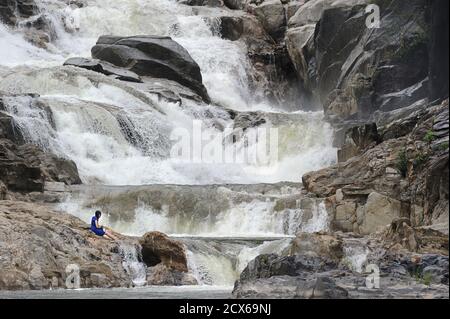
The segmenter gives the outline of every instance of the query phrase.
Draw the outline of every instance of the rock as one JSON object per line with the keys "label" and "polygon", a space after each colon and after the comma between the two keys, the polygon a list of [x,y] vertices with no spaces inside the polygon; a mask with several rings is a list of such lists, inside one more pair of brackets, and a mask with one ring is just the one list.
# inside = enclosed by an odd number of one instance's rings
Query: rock
{"label": "rock", "polygon": [[432,1],[431,8],[431,24],[430,49],[429,80],[430,100],[431,101],[441,100],[449,97],[449,66],[447,57],[449,56],[449,48],[448,43],[449,33],[449,2],[444,0]]}
{"label": "rock", "polygon": [[324,11],[332,7],[344,7],[342,6],[352,7],[358,5],[367,3],[369,1],[359,0],[320,0],[311,0],[305,2],[289,21],[289,27],[297,27],[306,25],[311,24],[316,24],[320,19]]}
{"label": "rock", "polygon": [[314,33],[316,26],[312,24],[302,26],[288,29],[286,33],[286,44],[289,55],[295,67],[298,76],[301,81],[305,91],[313,92],[316,88],[317,84],[316,79],[315,63],[314,40]]}
{"label": "rock", "polygon": [[103,36],[98,39],[97,43],[92,49],[92,54],[93,58],[99,59],[113,64],[118,67],[125,68],[141,76],[145,76],[168,79],[179,83],[191,89],[204,99],[207,104],[210,100],[207,91],[202,82],[202,78],[198,64],[196,63],[185,49],[169,37],[145,36],[120,37],[112,36]]}
{"label": "rock", "polygon": [[364,221],[360,228],[362,234],[370,234],[375,232],[389,225],[396,218],[400,217],[399,215],[401,211],[401,203],[396,200],[380,194],[374,192],[370,194],[367,200],[364,210]]}
{"label": "rock", "polygon": [[7,24],[12,25],[16,24],[19,18],[29,18],[37,13],[37,6],[33,0],[4,0],[0,5],[0,20]]}
{"label": "rock", "polygon": [[264,28],[271,37],[276,40],[282,38],[284,35],[286,24],[286,20],[285,9],[283,5],[280,0],[272,0],[268,1],[264,1],[261,5],[257,6],[253,9],[254,14],[256,15],[261,22]]}
{"label": "rock", "polygon": [[182,4],[183,4],[191,6],[203,6],[216,7],[220,7],[224,6],[224,4],[222,0],[177,0]]}
{"label": "rock", "polygon": [[[153,243],[145,236],[141,240],[116,234],[120,241],[112,241],[96,236],[90,231],[87,223],[71,215],[61,212],[56,212],[38,204],[15,201],[1,200],[0,205],[0,253],[2,257],[0,261],[0,290],[10,290],[66,288],[65,281],[70,272],[66,272],[66,267],[74,264],[78,266],[80,277],[81,288],[94,288],[129,287],[133,285],[134,275],[127,266],[128,258],[124,251],[131,249],[140,249],[139,240],[144,242],[143,259],[148,262],[148,250],[157,253],[162,262],[149,270],[149,284],[168,285],[174,285],[197,284],[195,279],[187,271],[186,265],[180,264],[179,258],[174,258],[172,263],[168,257],[178,257],[172,254],[183,246],[179,243],[169,239],[165,234],[155,234]],[[140,255],[137,250],[135,255]],[[158,245],[152,248],[153,244]]]}
{"label": "rock", "polygon": [[260,255],[250,262],[240,275],[240,281],[243,282],[261,278],[269,278],[277,276],[289,276],[294,277],[299,276],[303,276],[310,272],[324,272],[332,269],[337,265],[330,260],[321,259],[321,257],[301,255],[285,256],[279,256],[275,254],[271,254],[269,255]]}
{"label": "rock", "polygon": [[135,73],[131,71],[124,69],[119,68],[110,63],[98,60],[93,59],[81,58],[69,58],[63,65],[69,65],[78,67],[90,70],[104,74],[120,80],[132,82],[142,83],[141,78]]}
{"label": "rock", "polygon": [[309,255],[319,257],[325,259],[329,259],[337,263],[339,263],[342,258],[344,254],[343,249],[343,240],[331,234],[321,233],[309,234],[311,233],[299,233],[286,250],[286,254],[291,255]]}
{"label": "rock", "polygon": [[149,267],[153,267],[159,264],[163,265],[169,269],[181,272],[188,272],[186,252],[184,247],[181,243],[171,239],[165,234],[158,232],[151,232],[146,234],[138,241],[142,247],[142,257],[145,264]]}
{"label": "rock", "polygon": [[248,0],[223,0],[224,3],[226,7],[227,7],[234,10],[240,10],[244,9],[245,5]]}
{"label": "rock", "polygon": [[[44,206],[16,201],[0,201],[0,253],[2,257],[0,261],[0,289],[14,290],[19,289],[32,289],[65,288],[65,281],[67,276],[66,267],[71,264],[78,264],[80,271],[80,282],[82,288],[97,287],[127,287],[131,280],[122,267],[122,259],[120,255],[113,252],[117,249],[117,244],[111,241],[98,238],[88,230],[88,225],[75,217],[61,212],[56,213]],[[92,279],[97,276],[104,279],[92,282]]]}
{"label": "rock", "polygon": [[425,254],[448,254],[448,236],[441,232],[427,227],[412,227],[409,218],[396,218],[387,230],[381,234],[382,241],[386,247],[392,247],[396,246],[405,249],[410,252]]}
{"label": "rock", "polygon": [[[422,27],[426,24],[427,2],[423,0],[417,0],[407,4],[402,1],[395,0],[391,2],[382,17],[381,23],[384,27],[376,29],[368,29],[365,25],[366,14],[363,6],[333,8],[325,10],[317,30],[315,40],[317,44],[316,48],[318,83],[318,94],[331,121],[338,121],[355,118],[366,120],[376,111],[388,105],[390,110],[409,106],[412,102],[428,96],[424,85],[420,84],[428,77],[428,31]],[[392,34],[398,34],[402,33],[402,46]],[[414,95],[412,99],[407,98],[409,94]],[[413,16],[414,23],[410,23]],[[370,70],[365,67],[371,65]],[[339,51],[339,55],[334,54]]]}
{"label": "rock", "polygon": [[62,182],[69,185],[74,184],[81,184],[81,180],[79,176],[77,168],[74,162],[69,160],[59,158],[53,154],[45,153],[36,146],[29,144],[18,146],[9,140],[4,139],[0,139],[0,178],[11,191],[24,192],[43,192],[45,181],[49,181]]}
{"label": "rock", "polygon": [[378,132],[376,123],[367,124],[353,127],[347,131],[344,138],[344,142],[342,146],[338,151],[338,162],[344,162],[353,157],[378,144],[381,142],[381,138]]}
{"label": "rock", "polygon": [[166,286],[194,285],[198,284],[197,280],[191,275],[186,273],[186,272],[174,270],[161,263],[147,269],[147,282],[149,285]]}
{"label": "rock", "polygon": [[357,207],[356,202],[350,201],[344,201],[343,203],[336,206],[336,212],[335,217],[332,223],[335,230],[340,230],[346,232],[353,232],[353,225],[356,221],[357,217],[356,216],[356,211]]}
{"label": "rock", "polygon": [[[413,112],[410,116],[385,128],[385,132],[409,132],[401,137],[386,140],[374,146],[370,146],[365,152],[335,166],[321,170],[317,172],[308,173],[303,176],[303,184],[307,190],[322,198],[330,198],[336,195],[340,189],[345,201],[357,201],[359,206],[363,207],[367,203],[369,195],[374,192],[392,199],[384,199],[378,198],[387,210],[374,204],[373,208],[368,208],[375,213],[370,223],[382,220],[383,226],[390,224],[394,217],[407,217],[415,221],[413,225],[418,226],[432,225],[434,219],[441,227],[448,227],[445,218],[439,219],[438,215],[446,216],[448,210],[444,208],[448,200],[448,151],[431,148],[424,138],[429,132],[433,132],[433,127],[443,114],[447,114],[447,101],[440,105],[424,108],[418,113]],[[367,206],[362,210],[358,208],[357,222],[361,227],[361,219],[366,218]],[[376,218],[376,211],[384,211],[387,215],[385,220]],[[332,207],[334,215],[338,206],[343,204],[338,204]],[[344,207],[341,207],[341,215],[345,215]],[[433,212],[436,208],[437,216],[433,219]],[[374,228],[366,224],[372,233]],[[349,231],[349,223],[345,228]],[[366,228],[364,234],[370,231]],[[396,209],[397,213],[393,214]]]}
{"label": "rock", "polygon": [[298,286],[296,294],[297,294],[296,298],[309,299],[348,299],[348,292],[343,288],[337,286],[333,279],[325,277],[319,277],[316,281],[309,284],[304,287]]}
{"label": "rock", "polygon": [[[4,112],[0,111],[0,138],[4,138],[19,143],[23,143],[23,137],[20,131],[16,126],[13,118],[9,115]],[[4,110],[4,109],[1,104],[2,100],[0,96],[0,110]]]}
{"label": "rock", "polygon": [[424,267],[422,274],[423,278],[429,282],[430,283],[443,284],[448,283],[448,269],[446,270],[440,267],[434,266],[429,266],[425,268]]}
{"label": "rock", "polygon": [[222,38],[227,39],[233,41],[240,39],[244,32],[244,22],[242,18],[240,17],[229,17],[225,16],[220,18],[220,31]]}

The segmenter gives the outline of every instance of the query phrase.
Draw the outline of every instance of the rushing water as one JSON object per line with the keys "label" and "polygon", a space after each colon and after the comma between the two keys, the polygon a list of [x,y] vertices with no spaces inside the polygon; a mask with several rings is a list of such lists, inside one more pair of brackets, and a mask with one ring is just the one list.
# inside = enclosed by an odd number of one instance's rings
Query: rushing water
{"label": "rushing water", "polygon": [[[321,112],[284,112],[282,106],[271,105],[258,90],[250,90],[253,72],[244,42],[220,39],[218,22],[219,8],[203,8],[197,13],[192,7],[181,5],[175,0],[87,0],[84,7],[70,6],[59,0],[37,0],[41,14],[51,22],[54,36],[45,49],[30,44],[25,38],[25,27],[20,25],[10,28],[0,23],[0,91],[12,95],[3,100],[7,112],[12,116],[25,139],[76,163],[83,182],[88,185],[132,185],[169,184],[188,185],[273,183],[283,181],[299,182],[303,173],[332,164],[335,160],[331,128],[323,121]],[[220,209],[215,200],[209,199],[210,212],[196,219],[197,211],[183,212],[181,207],[172,207],[170,202],[158,207],[139,198],[128,199],[132,207],[122,207],[121,200],[111,203],[122,214],[104,222],[119,231],[132,235],[141,235],[147,231],[156,230],[179,236],[266,237],[276,236],[278,240],[231,242],[227,240],[218,241],[219,249],[204,240],[185,239],[191,270],[202,284],[231,285],[248,262],[261,253],[280,252],[289,241],[285,239],[299,231],[312,232],[328,229],[328,216],[322,203],[314,206],[311,219],[303,220],[304,211],[300,206],[280,210],[276,204],[280,199],[258,193],[254,196],[237,192],[236,197],[250,196],[249,200],[229,201]],[[90,50],[100,35],[168,35],[185,47],[201,68],[204,83],[213,102],[210,106],[184,99],[182,104],[166,102],[139,85],[116,80],[94,72],[61,65],[67,58],[77,56],[90,57]],[[233,126],[233,121],[225,108],[241,111],[255,111],[269,119],[265,126],[277,128],[277,162],[270,166],[254,163],[194,163],[174,160],[170,155],[173,144],[171,133],[180,127],[192,133],[194,120],[200,120],[207,135],[218,135],[226,128]],[[58,207],[88,221],[94,208],[102,205],[74,196]],[[132,272],[137,285],[146,279],[135,249],[123,246],[124,266]],[[235,143],[236,152],[246,152],[249,145],[243,140]],[[33,92],[40,96],[22,96]],[[301,191],[295,193],[299,201]],[[289,198],[292,194],[279,195]],[[248,129],[248,134],[257,129]],[[230,196],[225,190],[224,197]]]}
{"label": "rushing water", "polygon": [[[211,9],[204,13],[208,19],[194,13],[192,7],[180,5],[174,0],[118,0],[105,5],[105,1],[89,0],[86,7],[67,6],[56,0],[38,0],[38,4],[43,15],[51,21],[56,36],[47,50],[33,46],[24,39],[21,27],[9,29],[0,24],[1,65],[9,67],[0,85],[0,90],[13,93],[38,93],[42,104],[46,105],[52,110],[54,127],[50,126],[47,114],[25,99],[12,101],[5,104],[29,140],[77,162],[83,182],[119,185],[163,183],[189,184],[279,182],[284,180],[299,181],[303,173],[332,163],[335,159],[335,152],[331,145],[331,129],[323,122],[321,113],[297,113],[295,121],[282,121],[273,125],[279,129],[279,161],[275,167],[235,164],[214,165],[189,163],[180,164],[169,157],[171,147],[170,132],[179,127],[192,131],[192,119],[202,120],[206,133],[218,135],[217,125],[226,126],[233,123],[221,107],[193,105],[190,101],[181,110],[179,105],[158,101],[154,95],[144,93],[129,84],[87,71],[68,67],[58,67],[70,56],[90,56],[90,50],[99,36],[104,34],[125,35],[148,34],[169,35],[185,47],[200,66],[206,87],[215,104],[238,110],[260,110],[280,112],[263,100],[255,101],[257,93],[248,89],[252,72],[244,44],[221,39],[218,35],[218,22],[214,23],[217,12]],[[124,137],[123,123],[138,137],[139,146]],[[213,115],[214,121],[204,116],[207,112]]]}

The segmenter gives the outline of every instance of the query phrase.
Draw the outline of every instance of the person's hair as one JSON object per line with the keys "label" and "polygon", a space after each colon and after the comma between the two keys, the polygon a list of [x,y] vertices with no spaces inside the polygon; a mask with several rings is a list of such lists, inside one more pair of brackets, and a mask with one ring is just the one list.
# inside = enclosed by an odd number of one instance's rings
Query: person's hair
{"label": "person's hair", "polygon": [[98,220],[100,218],[102,213],[100,213],[102,212],[98,210],[95,212],[95,216]]}

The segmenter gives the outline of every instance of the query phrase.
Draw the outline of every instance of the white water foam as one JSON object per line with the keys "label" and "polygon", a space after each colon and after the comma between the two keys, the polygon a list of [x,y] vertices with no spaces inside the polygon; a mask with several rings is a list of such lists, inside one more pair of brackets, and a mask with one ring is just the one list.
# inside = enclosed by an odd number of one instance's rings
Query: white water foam
{"label": "white water foam", "polygon": [[122,255],[123,260],[122,264],[124,268],[130,276],[132,280],[134,286],[142,286],[146,285],[146,265],[140,261],[139,254],[140,254],[137,249],[135,245],[130,244],[121,242],[119,246],[120,250],[120,254]]}

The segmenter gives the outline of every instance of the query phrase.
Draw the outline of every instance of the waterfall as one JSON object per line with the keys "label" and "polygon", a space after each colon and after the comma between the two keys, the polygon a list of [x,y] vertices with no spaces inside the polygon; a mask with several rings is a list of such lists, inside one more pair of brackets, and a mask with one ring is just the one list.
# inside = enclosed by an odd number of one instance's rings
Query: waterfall
{"label": "waterfall", "polygon": [[142,286],[146,284],[146,265],[141,261],[142,259],[135,245],[122,242],[119,244],[120,253],[122,256],[123,260],[122,264],[124,268],[129,275],[131,279],[134,286]]}
{"label": "waterfall", "polygon": [[[298,231],[312,232],[326,230],[328,226],[328,217],[324,203],[316,205],[309,219],[303,209],[292,204],[303,197],[300,183],[303,174],[334,163],[336,159],[331,127],[323,121],[323,112],[288,112],[264,98],[263,88],[252,82],[255,70],[248,56],[248,48],[244,42],[227,40],[220,37],[220,9],[199,10],[179,3],[175,0],[85,0],[86,6],[67,5],[64,0],[36,0],[40,13],[49,23],[52,36],[50,42],[39,47],[28,42],[26,22],[10,27],[0,24],[0,91],[3,96],[4,112],[9,114],[26,141],[76,163],[86,192],[83,196],[74,194],[57,208],[88,221],[94,209],[103,205],[105,224],[125,234],[138,236],[157,229],[181,240],[188,246],[189,267],[201,284],[230,286],[249,261],[261,253],[279,252]],[[95,72],[61,64],[71,57],[91,57],[90,51],[101,35],[131,36],[142,34],[170,36],[185,48],[200,67],[204,84],[213,102],[209,105],[182,97],[181,103],[163,99],[148,87],[173,88],[162,79],[143,84],[124,82]],[[271,165],[243,162],[184,162],[171,158],[171,151],[175,143],[171,133],[181,129],[191,135],[195,131],[193,121],[201,121],[204,136],[216,136],[231,128],[242,128],[246,131],[238,140],[218,139],[212,146],[233,146],[237,156],[245,156],[256,143],[249,142],[258,129],[276,128],[277,161]],[[141,263],[136,247],[121,243],[124,266],[136,286],[145,282],[145,267]],[[240,123],[232,118],[230,110],[252,117],[260,116],[266,122],[258,127],[239,127]],[[103,194],[94,195],[96,187],[117,185],[119,195]],[[284,193],[275,182],[297,183],[291,192]],[[154,187],[134,194],[129,185]],[[208,188],[212,184],[223,185],[219,190]],[[238,191],[230,185],[243,184]],[[172,190],[170,184],[184,186]]]}

